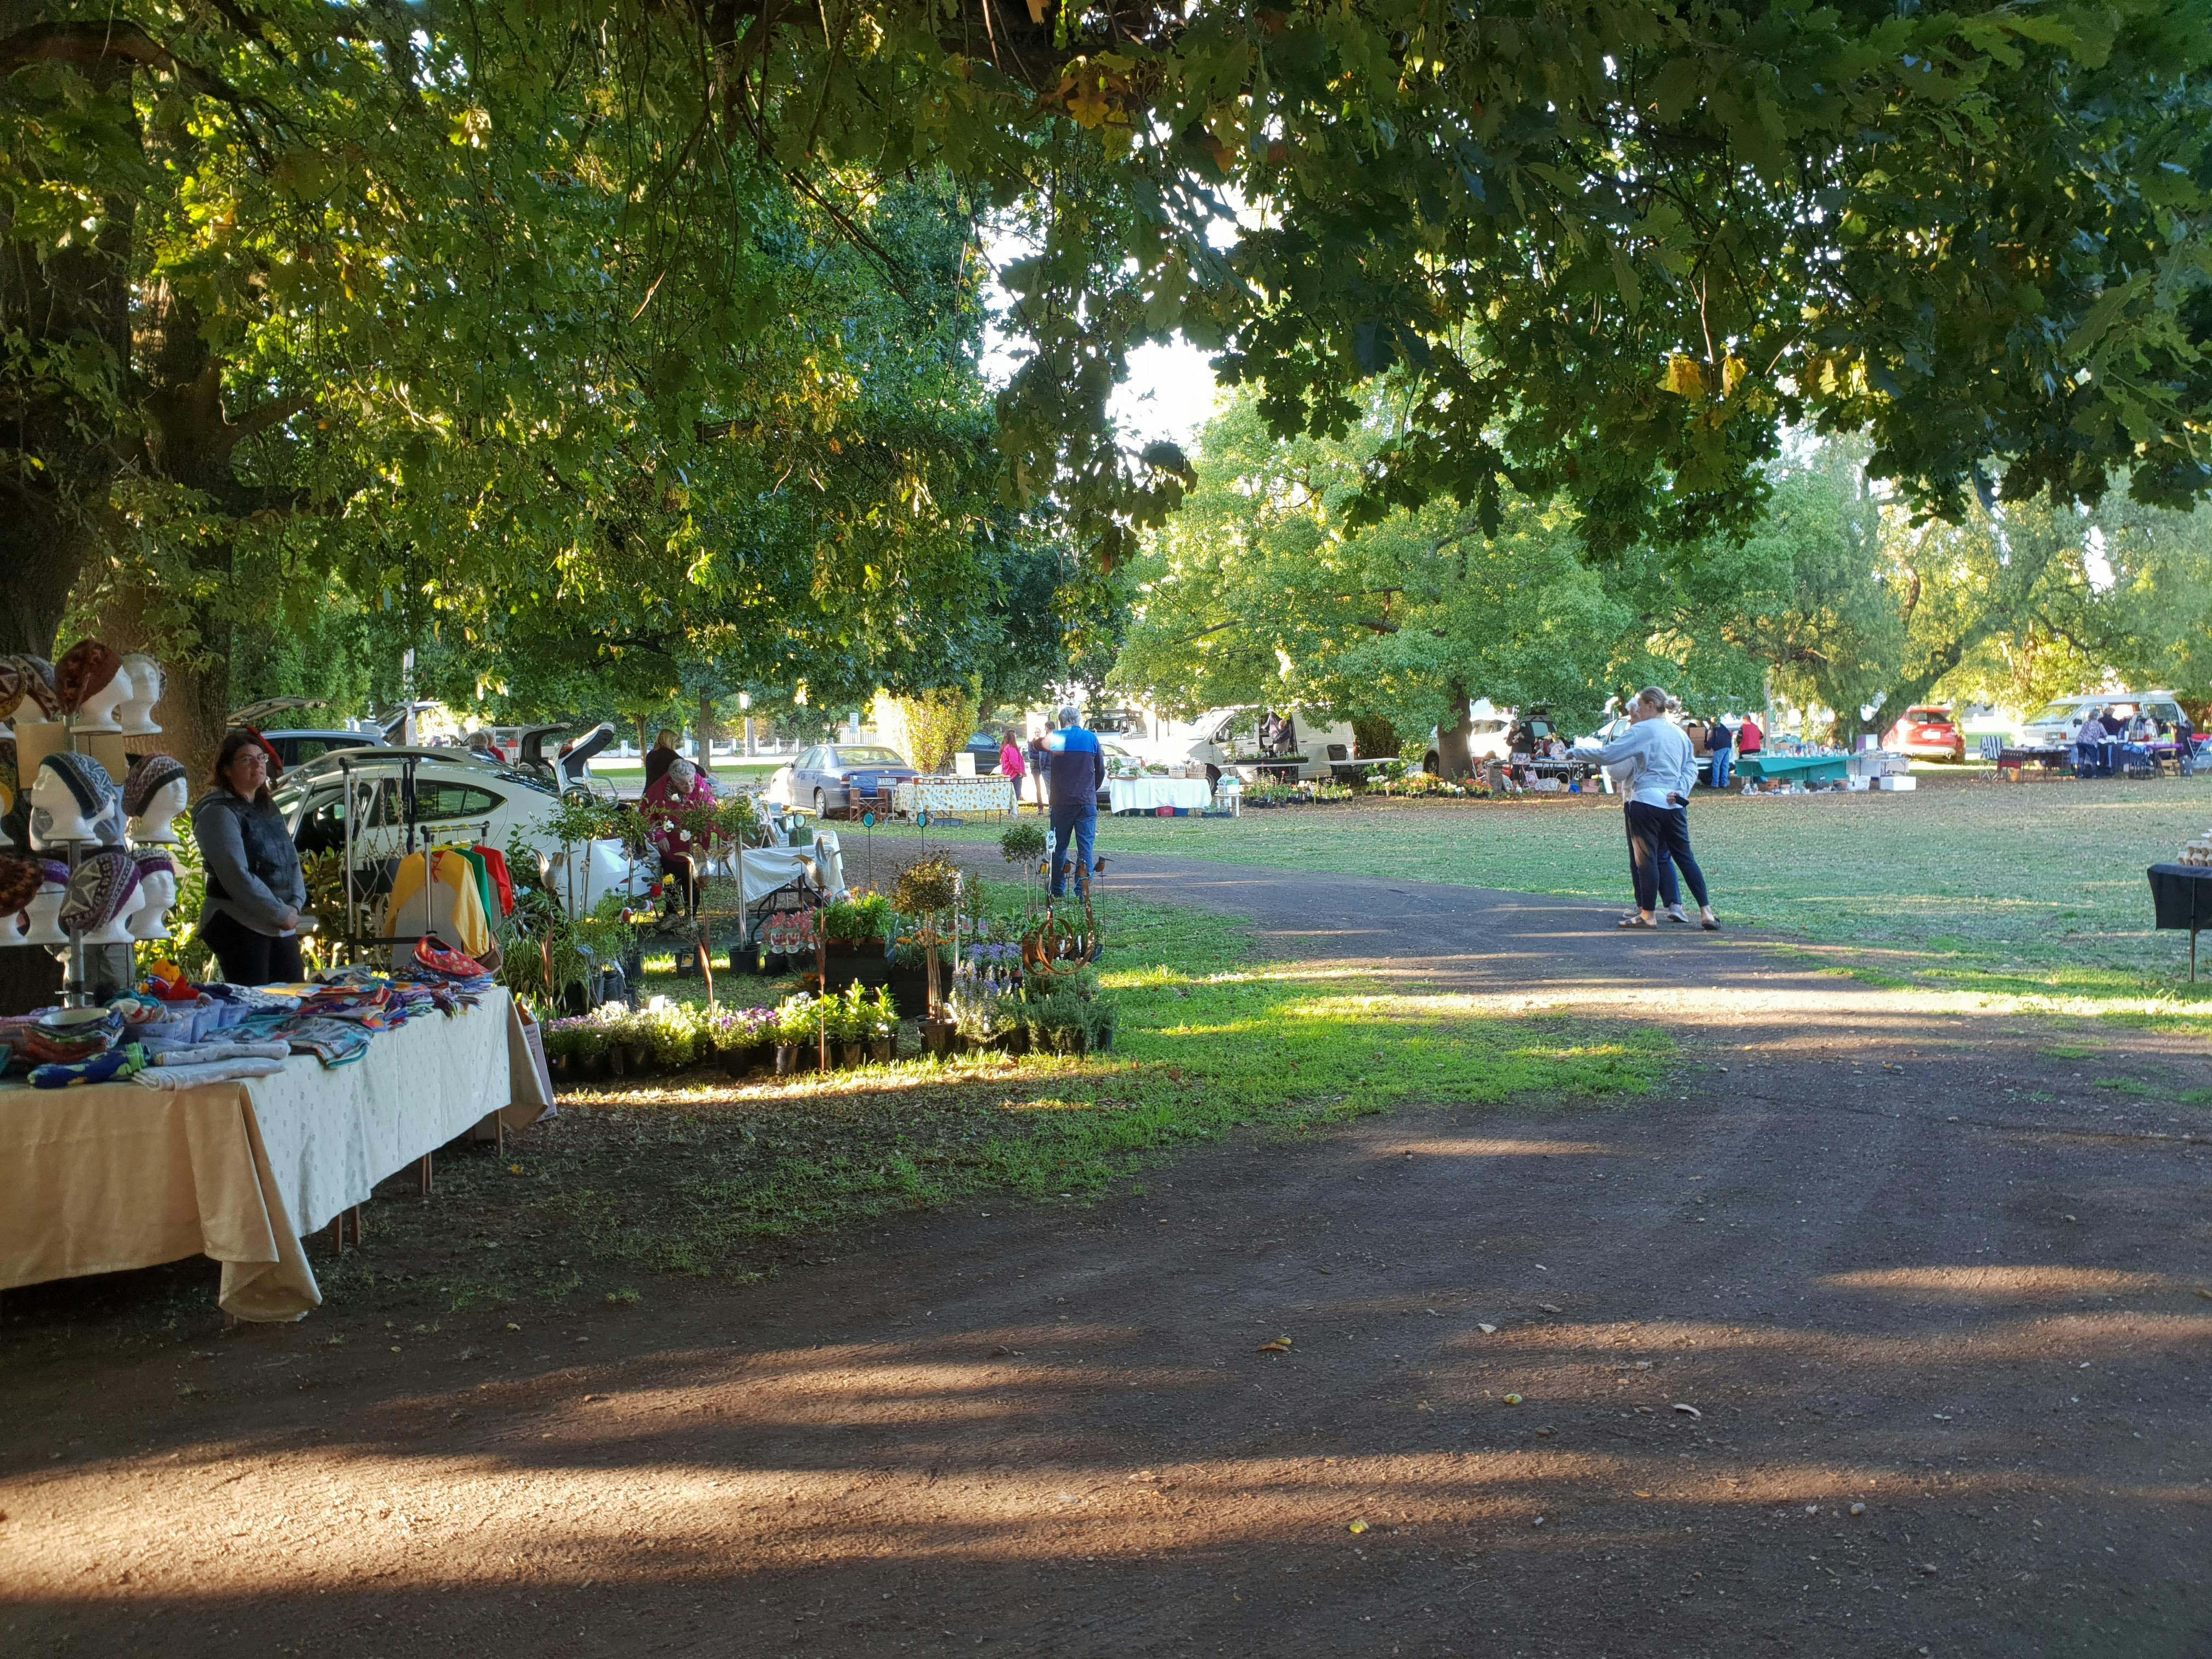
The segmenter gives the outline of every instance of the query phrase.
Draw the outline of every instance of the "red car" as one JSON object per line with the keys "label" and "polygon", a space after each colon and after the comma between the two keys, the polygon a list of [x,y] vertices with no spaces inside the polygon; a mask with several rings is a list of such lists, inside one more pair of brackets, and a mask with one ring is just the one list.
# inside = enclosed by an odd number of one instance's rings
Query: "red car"
{"label": "red car", "polygon": [[1963,762],[1966,757],[1965,740],[1950,709],[1936,706],[1910,707],[1884,736],[1883,747],[1917,758]]}

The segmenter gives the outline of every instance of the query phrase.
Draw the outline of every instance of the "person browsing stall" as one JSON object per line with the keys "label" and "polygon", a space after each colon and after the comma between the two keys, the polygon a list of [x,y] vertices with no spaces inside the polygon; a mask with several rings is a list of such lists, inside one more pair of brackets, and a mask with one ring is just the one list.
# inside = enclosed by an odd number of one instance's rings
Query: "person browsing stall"
{"label": "person browsing stall", "polygon": [[1668,699],[1664,690],[1650,686],[1640,693],[1629,708],[1630,728],[1599,753],[1598,761],[1626,782],[1630,793],[1625,807],[1638,911],[1620,922],[1623,927],[1653,928],[1659,891],[1659,861],[1662,847],[1699,902],[1703,928],[1718,931],[1705,881],[1689,842],[1686,806],[1698,768],[1694,750],[1686,734],[1664,718]]}
{"label": "person browsing stall", "polygon": [[1093,861],[1097,823],[1097,799],[1106,776],[1106,764],[1097,737],[1079,724],[1079,711],[1071,704],[1058,710],[1059,728],[1046,738],[1044,763],[1040,777],[1048,787],[1053,836],[1050,890],[1053,898],[1066,896],[1066,857],[1072,838],[1080,863],[1079,885],[1087,888]]}
{"label": "person browsing stall", "polygon": [[211,787],[193,809],[191,821],[205,872],[205,897],[198,923],[198,936],[213,951],[226,981],[249,986],[298,981],[304,972],[297,931],[307,892],[299,855],[269,790],[270,756],[258,737],[234,729],[226,736],[218,751]]}
{"label": "person browsing stall", "polygon": [[1004,730],[999,759],[1000,775],[1011,781],[1015,810],[1018,810],[1027,765],[1023,748],[1012,728]]}

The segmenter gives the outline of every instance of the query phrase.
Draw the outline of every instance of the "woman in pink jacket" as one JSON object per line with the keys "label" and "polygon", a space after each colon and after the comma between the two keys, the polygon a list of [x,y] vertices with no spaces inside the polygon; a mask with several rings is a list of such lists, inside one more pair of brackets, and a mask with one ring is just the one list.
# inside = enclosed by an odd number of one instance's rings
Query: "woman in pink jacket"
{"label": "woman in pink jacket", "polygon": [[711,784],[688,759],[678,757],[643,793],[642,804],[652,843],[659,854],[661,873],[681,881],[687,915],[696,915],[699,896],[693,863],[693,845],[674,822],[674,813],[695,806],[713,806],[717,801]]}
{"label": "woman in pink jacket", "polygon": [[1012,784],[1013,810],[1018,812],[1021,799],[1023,784],[1027,770],[1023,750],[1012,729],[1006,729],[998,763],[1000,774]]}

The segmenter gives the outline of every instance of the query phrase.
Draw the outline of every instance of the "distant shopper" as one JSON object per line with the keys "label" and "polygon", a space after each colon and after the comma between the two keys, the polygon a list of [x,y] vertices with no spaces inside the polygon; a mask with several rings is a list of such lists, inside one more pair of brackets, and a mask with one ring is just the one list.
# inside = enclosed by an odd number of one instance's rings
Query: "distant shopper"
{"label": "distant shopper", "polygon": [[1018,809],[1027,769],[1024,750],[1013,731],[1009,728],[1004,732],[999,757],[1000,774],[1012,782],[1014,808]]}
{"label": "distant shopper", "polygon": [[1741,757],[1749,757],[1759,753],[1763,746],[1763,732],[1754,715],[1747,714],[1742,719],[1737,733],[1735,747],[1737,755]]}
{"label": "distant shopper", "polygon": [[1690,845],[1686,809],[1698,765],[1688,736],[1664,718],[1668,701],[1666,692],[1651,686],[1639,694],[1629,709],[1630,728],[1601,750],[1597,759],[1622,779],[1629,790],[1626,808],[1637,910],[1620,922],[1622,927],[1652,928],[1660,893],[1659,856],[1663,848],[1699,902],[1701,927],[1709,931],[1719,930],[1704,877]]}
{"label": "distant shopper", "polygon": [[1045,809],[1048,799],[1047,751],[1044,736],[1031,737],[1027,747],[1029,774],[1033,781],[1034,797],[1041,812]]}
{"label": "distant shopper", "polygon": [[2185,712],[2181,712],[2172,725],[2172,736],[2177,748],[2177,759],[2183,776],[2193,776],[2195,760],[2194,734],[2192,726]]}
{"label": "distant shopper", "polygon": [[649,788],[659,781],[679,755],[678,737],[674,732],[663,728],[658,733],[653,745],[644,759],[644,787]]}
{"label": "distant shopper", "polygon": [[1079,863],[1079,888],[1087,891],[1093,866],[1097,821],[1097,799],[1107,775],[1103,752],[1096,736],[1080,725],[1079,709],[1069,704],[1058,710],[1059,729],[1045,738],[1046,761],[1042,775],[1048,776],[1053,843],[1050,869],[1050,893],[1055,899],[1066,895],[1068,845],[1073,838]]}
{"label": "distant shopper", "polygon": [[693,808],[715,805],[717,798],[711,783],[689,759],[674,755],[660,777],[647,788],[641,801],[651,841],[659,854],[661,873],[673,882],[687,915],[697,914],[702,872],[694,860],[699,848],[676,817]]}
{"label": "distant shopper", "polygon": [[2087,778],[2099,775],[2103,767],[2103,742],[2105,735],[2102,708],[2090,709],[2077,729],[2074,739],[2075,763],[2077,777]]}
{"label": "distant shopper", "polygon": [[1711,787],[1717,791],[1729,787],[1732,769],[1734,738],[1725,720],[1717,716],[1711,722],[1707,733],[1708,775]]}

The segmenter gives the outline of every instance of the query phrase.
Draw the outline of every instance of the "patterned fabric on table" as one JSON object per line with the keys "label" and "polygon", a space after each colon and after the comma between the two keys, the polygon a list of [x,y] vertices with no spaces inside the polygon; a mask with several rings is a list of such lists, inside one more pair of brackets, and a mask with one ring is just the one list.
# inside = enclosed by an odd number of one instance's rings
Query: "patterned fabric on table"
{"label": "patterned fabric on table", "polygon": [[923,808],[934,814],[945,811],[1012,812],[1015,802],[1012,781],[1002,777],[955,776],[930,776],[897,784],[894,795],[894,810],[909,817]]}

